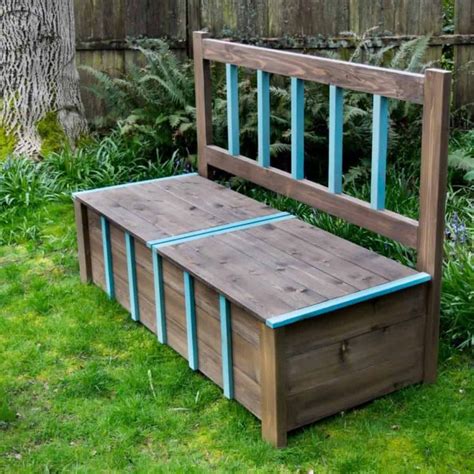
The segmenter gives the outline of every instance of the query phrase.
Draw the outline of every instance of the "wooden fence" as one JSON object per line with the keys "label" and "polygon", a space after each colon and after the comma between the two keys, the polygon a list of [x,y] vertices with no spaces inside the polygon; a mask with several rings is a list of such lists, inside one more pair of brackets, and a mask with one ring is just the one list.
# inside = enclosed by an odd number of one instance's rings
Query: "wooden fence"
{"label": "wooden fence", "polygon": [[[320,50],[353,48],[358,40],[343,33],[351,32],[360,35],[377,26],[368,42],[368,46],[375,48],[391,44],[397,44],[420,35],[431,35],[430,46],[426,59],[433,60],[441,58],[442,48],[451,44],[454,48],[455,80],[455,106],[459,107],[474,103],[473,69],[474,57],[474,0],[456,0],[454,31],[443,31],[442,0],[303,0],[193,0],[76,0],[76,12],[78,63],[118,75],[126,72],[130,64],[138,62],[137,53],[127,47],[126,38],[139,36],[167,38],[174,49],[183,55],[190,54],[192,47],[192,31],[207,28],[215,37],[234,37],[271,46],[288,49]],[[102,113],[101,105],[90,93],[84,92],[84,99],[89,115],[93,116]],[[83,83],[86,87],[91,79],[82,73]]]}

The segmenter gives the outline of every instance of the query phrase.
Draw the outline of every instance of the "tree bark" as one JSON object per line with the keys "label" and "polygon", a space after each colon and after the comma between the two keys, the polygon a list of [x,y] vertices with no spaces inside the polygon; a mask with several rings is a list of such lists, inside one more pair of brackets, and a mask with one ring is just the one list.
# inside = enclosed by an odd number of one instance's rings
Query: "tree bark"
{"label": "tree bark", "polygon": [[31,156],[38,156],[41,148],[41,140],[37,128],[37,123],[50,112],[55,112],[59,122],[72,145],[88,128],[80,95],[79,78],[75,64],[75,39],[74,6],[73,0],[0,0],[0,94],[2,98],[0,104],[0,125],[5,128],[7,133],[16,137],[15,153]]}

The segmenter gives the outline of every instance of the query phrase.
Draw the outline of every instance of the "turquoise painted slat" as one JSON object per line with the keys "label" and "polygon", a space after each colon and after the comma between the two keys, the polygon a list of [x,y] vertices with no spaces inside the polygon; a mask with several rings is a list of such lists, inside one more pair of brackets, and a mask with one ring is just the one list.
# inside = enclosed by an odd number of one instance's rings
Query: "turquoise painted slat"
{"label": "turquoise painted slat", "polygon": [[329,168],[328,187],[330,192],[337,194],[342,193],[342,162],[343,140],[343,89],[336,86],[330,85],[330,105],[329,128]]}
{"label": "turquoise painted slat", "polygon": [[108,220],[103,216],[101,216],[102,241],[103,247],[104,272],[106,291],[110,299],[115,299],[115,290],[113,268],[113,263],[111,247],[110,232],[110,225]]}
{"label": "turquoise painted slat", "polygon": [[258,105],[258,161],[261,166],[266,167],[270,167],[270,74],[264,71],[258,70],[257,75]]}
{"label": "turquoise painted slat", "polygon": [[371,188],[371,208],[381,210],[385,208],[385,194],[386,168],[388,137],[389,119],[388,102],[388,98],[377,95],[374,95],[373,104],[373,128],[372,151]]}
{"label": "turquoise painted slat", "polygon": [[193,370],[198,370],[199,368],[198,356],[197,335],[194,293],[194,281],[192,276],[188,272],[184,272],[184,287],[185,299],[186,321],[187,334],[188,356],[189,367]]}
{"label": "turquoise painted slat", "polygon": [[228,149],[230,154],[235,156],[240,154],[239,108],[238,99],[238,70],[237,66],[230,64],[226,64],[227,104],[228,134]]}
{"label": "turquoise painted slat", "polygon": [[74,198],[82,195],[105,190],[121,188],[138,185],[143,184],[168,180],[173,179],[177,179],[185,177],[197,176],[199,173],[187,173],[179,175],[171,176],[161,178],[146,180],[138,182],[127,183],[105,187],[82,191],[76,192],[72,194]]}
{"label": "turquoise painted slat", "polygon": [[294,311],[289,313],[269,318],[266,322],[266,325],[272,328],[282,327],[302,320],[318,316],[365,301],[395,292],[430,281],[432,277],[426,273],[420,273],[413,275],[357,292]]}
{"label": "turquoise painted slat", "polygon": [[131,316],[134,321],[140,321],[140,312],[138,298],[137,280],[136,273],[135,243],[133,236],[126,232],[125,235],[126,252],[127,262],[127,267],[129,288],[130,304]]}
{"label": "turquoise painted slat", "polygon": [[229,399],[234,399],[233,365],[232,338],[231,316],[230,303],[223,295],[219,295],[221,331],[221,352],[224,396]]}
{"label": "turquoise painted slat", "polygon": [[154,280],[155,300],[156,314],[156,324],[158,341],[163,344],[167,343],[166,315],[165,311],[164,290],[163,279],[162,258],[153,248],[152,253]]}
{"label": "turquoise painted slat", "polygon": [[188,241],[219,234],[220,233],[228,232],[242,228],[248,228],[248,226],[261,225],[277,220],[281,220],[281,218],[291,218],[290,214],[286,212],[280,212],[275,214],[240,221],[191,232],[181,234],[171,237],[147,242],[147,246],[150,247],[159,248],[168,245],[174,245]]}
{"label": "turquoise painted slat", "polygon": [[297,78],[291,78],[291,123],[292,131],[291,154],[291,172],[294,179],[304,179],[304,81]]}

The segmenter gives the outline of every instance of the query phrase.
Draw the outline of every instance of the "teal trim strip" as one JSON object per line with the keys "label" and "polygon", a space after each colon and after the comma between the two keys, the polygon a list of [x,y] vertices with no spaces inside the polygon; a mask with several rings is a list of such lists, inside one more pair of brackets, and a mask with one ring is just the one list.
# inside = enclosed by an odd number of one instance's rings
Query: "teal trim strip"
{"label": "teal trim strip", "polygon": [[162,258],[156,251],[152,250],[152,256],[154,280],[155,299],[156,317],[156,328],[158,341],[163,344],[167,344],[166,314],[165,310],[164,289],[163,279]]}
{"label": "teal trim strip", "polygon": [[229,399],[234,399],[233,365],[232,338],[231,315],[230,303],[223,295],[219,295],[221,331],[221,352],[222,364],[223,386],[224,396]]}
{"label": "teal trim strip", "polygon": [[177,179],[185,177],[197,176],[199,173],[187,173],[179,175],[147,180],[144,181],[127,183],[105,187],[71,193],[73,197],[79,197],[82,195],[105,190],[121,188],[137,185],[168,180],[173,179]]}
{"label": "teal trim strip", "polygon": [[330,192],[337,194],[342,193],[342,163],[343,141],[343,89],[336,86],[330,85],[330,105],[329,128],[329,166],[328,187]]}
{"label": "teal trim strip", "polygon": [[110,230],[110,225],[108,220],[103,216],[100,217],[101,222],[102,236],[103,253],[104,267],[104,275],[105,281],[106,291],[110,299],[115,299],[115,290],[113,268],[113,263],[111,247]]}
{"label": "teal trim strip", "polygon": [[304,81],[297,78],[291,78],[291,130],[292,135],[291,144],[291,172],[293,179],[304,179]]}
{"label": "teal trim strip", "polygon": [[352,294],[337,298],[304,308],[292,312],[267,319],[266,325],[272,328],[279,328],[300,321],[325,314],[331,312],[365,301],[402,290],[414,286],[431,281],[431,276],[426,273],[417,273],[419,274],[413,275],[357,292]]}
{"label": "teal trim strip", "polygon": [[236,156],[240,154],[239,108],[238,97],[238,70],[237,66],[230,64],[226,64],[227,103],[228,136],[228,150],[231,155]]}
{"label": "teal trim strip", "polygon": [[127,232],[125,234],[126,251],[127,261],[128,280],[129,286],[130,306],[131,316],[133,320],[137,322],[140,321],[140,312],[138,298],[137,284],[136,269],[135,246],[134,237]]}
{"label": "teal trim strip", "polygon": [[260,225],[277,220],[279,220],[283,217],[288,217],[291,215],[286,212],[281,212],[275,214],[244,220],[196,231],[189,232],[166,238],[146,242],[149,248],[153,247],[158,248],[167,245],[171,245],[212,235],[226,231],[238,230],[242,227],[247,228],[247,226],[251,224]]}
{"label": "teal trim strip", "polygon": [[263,167],[270,167],[270,76],[268,72],[258,70],[257,73],[258,108],[258,163]]}
{"label": "teal trim strip", "polygon": [[184,272],[184,287],[185,299],[186,321],[187,335],[188,357],[189,367],[193,370],[199,370],[196,321],[194,293],[194,281],[192,276],[188,272]]}
{"label": "teal trim strip", "polygon": [[386,163],[387,159],[388,136],[389,120],[388,99],[385,97],[374,95],[373,104],[373,126],[372,149],[371,189],[371,207],[377,210],[381,210],[385,208]]}

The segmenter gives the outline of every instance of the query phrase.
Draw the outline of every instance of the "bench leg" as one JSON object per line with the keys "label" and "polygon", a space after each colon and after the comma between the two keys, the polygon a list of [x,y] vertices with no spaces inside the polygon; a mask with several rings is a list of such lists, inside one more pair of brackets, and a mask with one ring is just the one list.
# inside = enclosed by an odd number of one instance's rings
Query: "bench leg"
{"label": "bench leg", "polygon": [[285,447],[287,443],[287,421],[286,398],[284,338],[284,328],[274,330],[262,324],[260,341],[261,347],[261,389],[262,411],[261,415],[262,423],[262,437],[271,444],[276,447]]}
{"label": "bench leg", "polygon": [[78,255],[80,270],[81,282],[88,283],[92,282],[92,267],[90,245],[89,231],[87,211],[87,207],[76,199],[74,201],[78,250]]}

